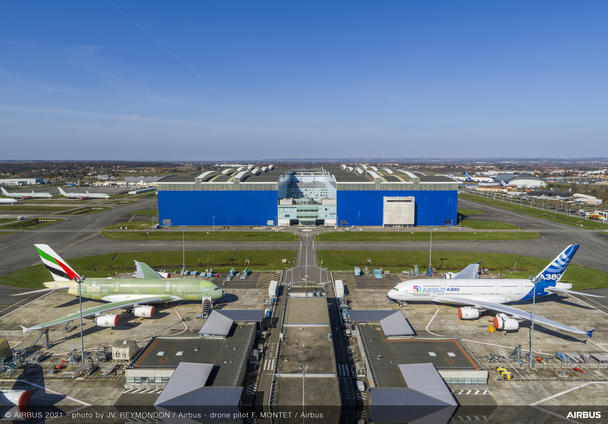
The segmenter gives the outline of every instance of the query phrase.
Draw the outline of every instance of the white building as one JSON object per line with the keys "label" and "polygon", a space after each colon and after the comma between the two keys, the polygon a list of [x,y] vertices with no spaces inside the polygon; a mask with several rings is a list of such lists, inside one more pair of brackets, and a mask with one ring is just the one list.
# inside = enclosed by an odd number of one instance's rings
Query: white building
{"label": "white building", "polygon": [[518,188],[524,188],[528,189],[543,188],[547,186],[547,182],[543,179],[538,177],[532,176],[517,176],[508,180],[508,185],[517,187]]}

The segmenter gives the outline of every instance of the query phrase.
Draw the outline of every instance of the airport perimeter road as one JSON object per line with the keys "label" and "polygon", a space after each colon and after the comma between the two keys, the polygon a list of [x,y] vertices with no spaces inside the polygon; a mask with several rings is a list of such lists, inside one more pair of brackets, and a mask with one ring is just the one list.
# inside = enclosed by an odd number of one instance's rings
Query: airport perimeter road
{"label": "airport perimeter road", "polygon": [[[102,229],[115,222],[126,221],[131,217],[131,212],[135,210],[152,208],[157,200],[153,198],[148,198],[134,203],[117,205],[105,211],[80,215],[64,215],[65,221],[46,228],[16,232],[10,235],[3,236],[0,245],[0,276],[25,267],[39,263],[39,258],[34,252],[33,243],[44,243],[52,245],[58,253],[68,256],[80,256],[87,241],[95,238]],[[112,250],[105,250],[98,253],[105,253]]]}
{"label": "airport perimeter road", "polygon": [[[524,229],[536,231],[543,236],[539,239],[522,242],[495,242],[496,251],[493,247],[485,250],[489,252],[506,253],[517,253],[532,256],[552,258],[556,249],[572,243],[580,244],[581,248],[575,257],[572,263],[593,267],[608,272],[608,262],[605,255],[608,251],[608,236],[607,232],[583,230],[576,227],[547,220],[538,217],[522,214],[508,210],[479,203],[464,199],[459,199],[459,207],[481,210],[482,214],[473,216],[477,219],[483,219],[507,222],[518,226]],[[502,247],[514,250],[510,251],[499,249]],[[432,244],[439,249],[440,243]]]}

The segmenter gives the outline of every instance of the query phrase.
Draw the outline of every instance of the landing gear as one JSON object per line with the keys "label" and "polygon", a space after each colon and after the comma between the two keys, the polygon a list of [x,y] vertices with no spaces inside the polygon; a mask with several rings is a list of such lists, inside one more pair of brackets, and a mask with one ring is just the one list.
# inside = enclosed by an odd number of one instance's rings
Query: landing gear
{"label": "landing gear", "polygon": [[203,297],[201,301],[202,303],[202,318],[208,318],[211,312],[212,301],[210,297]]}

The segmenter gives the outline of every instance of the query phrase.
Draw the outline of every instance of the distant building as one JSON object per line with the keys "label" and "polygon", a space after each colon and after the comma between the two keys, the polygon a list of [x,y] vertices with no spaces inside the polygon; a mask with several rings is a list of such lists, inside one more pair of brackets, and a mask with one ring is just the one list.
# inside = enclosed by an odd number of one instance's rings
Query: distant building
{"label": "distant building", "polygon": [[286,226],[294,225],[319,226],[391,226],[456,225],[457,218],[458,181],[446,176],[431,176],[394,167],[366,165],[368,164],[314,167],[299,169],[249,164],[231,167],[212,167],[188,176],[170,176],[158,181],[159,221],[165,225]]}
{"label": "distant building", "polygon": [[8,178],[6,179],[0,179],[0,185],[9,186],[15,186],[30,185],[41,184],[45,181],[41,178]]}
{"label": "distant building", "polygon": [[514,186],[518,188],[530,189],[543,188],[547,186],[547,182],[544,179],[530,175],[518,175],[520,176],[515,176],[507,180],[506,183],[511,186]]}

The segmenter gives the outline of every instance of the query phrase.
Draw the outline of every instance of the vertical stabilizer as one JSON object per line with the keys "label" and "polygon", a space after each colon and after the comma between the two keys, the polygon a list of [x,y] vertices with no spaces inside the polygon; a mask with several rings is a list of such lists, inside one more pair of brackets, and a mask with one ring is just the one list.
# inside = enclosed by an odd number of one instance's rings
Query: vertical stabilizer
{"label": "vertical stabilizer", "polygon": [[34,244],[35,247],[43,263],[50,273],[55,281],[72,281],[76,279],[80,279],[80,276],[49,246],[45,244]]}
{"label": "vertical stabilizer", "polygon": [[564,249],[559,255],[538,274],[535,278],[535,282],[557,282],[561,279],[573,257],[579,248],[579,245],[571,244]]}

